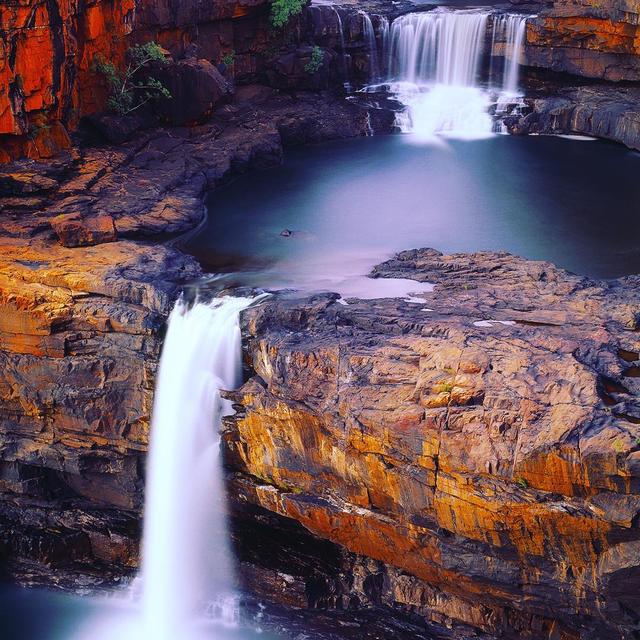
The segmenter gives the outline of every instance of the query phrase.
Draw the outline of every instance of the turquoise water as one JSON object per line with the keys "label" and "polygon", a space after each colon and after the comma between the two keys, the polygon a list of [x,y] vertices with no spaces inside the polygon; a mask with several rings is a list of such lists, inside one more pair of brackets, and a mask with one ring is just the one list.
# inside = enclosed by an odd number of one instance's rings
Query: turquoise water
{"label": "turquoise water", "polygon": [[548,136],[524,137],[499,136],[479,141],[444,140],[437,146],[411,144],[411,136],[397,135],[331,142],[288,151],[281,166],[244,175],[209,196],[209,223],[185,247],[214,272],[255,269],[267,279],[286,274],[293,283],[300,272],[331,270],[344,266],[350,259],[371,265],[398,250],[431,246],[444,252],[504,250],[533,259],[550,260],[571,271],[588,276],[611,278],[640,271],[640,155],[620,146],[599,141],[580,141]]}

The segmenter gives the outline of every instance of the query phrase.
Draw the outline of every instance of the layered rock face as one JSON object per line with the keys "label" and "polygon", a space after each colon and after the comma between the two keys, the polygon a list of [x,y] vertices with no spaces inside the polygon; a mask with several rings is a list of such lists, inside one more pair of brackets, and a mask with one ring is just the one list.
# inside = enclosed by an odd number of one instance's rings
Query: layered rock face
{"label": "layered rock face", "polygon": [[234,486],[243,499],[300,522],[312,532],[384,564],[376,577],[386,600],[430,618],[464,621],[488,633],[537,638],[632,638],[638,632],[640,571],[640,401],[639,278],[602,283],[570,275],[548,264],[529,262],[504,254],[443,255],[425,250],[405,253],[375,270],[378,276],[408,277],[436,284],[422,304],[400,300],[337,302],[333,294],[307,299],[276,299],[246,313],[247,357],[256,374],[233,396],[239,413],[227,425],[226,445],[238,474]]}
{"label": "layered rock face", "polygon": [[634,0],[587,2],[576,0],[558,0],[550,10],[543,11],[528,23],[526,53],[527,63],[534,66],[591,78],[615,81],[640,81],[640,4]]}
{"label": "layered rock face", "polygon": [[[0,576],[6,559],[13,573],[18,562],[21,582],[32,582],[31,562],[46,564],[46,584],[64,583],[65,572],[78,564],[100,584],[114,580],[137,563],[144,466],[155,374],[166,318],[181,288],[202,274],[196,260],[159,241],[192,229],[204,218],[203,194],[239,172],[280,162],[283,145],[365,134],[368,126],[367,111],[325,95],[276,96],[270,88],[253,86],[237,91],[235,104],[220,108],[213,123],[195,128],[159,129],[139,134],[119,148],[89,147],[47,163],[16,162],[0,173],[0,531]],[[85,583],[71,578],[67,583]]]}
{"label": "layered rock face", "polygon": [[632,149],[640,150],[640,111],[638,107],[640,100],[640,87],[575,86],[559,88],[550,94],[525,99],[528,112],[507,118],[505,124],[511,134],[563,134],[567,133],[582,134],[612,140],[623,144]]}
{"label": "layered rock face", "polygon": [[189,54],[217,63],[225,52],[236,51],[234,66],[239,74],[255,72],[255,56],[251,50],[265,43],[267,24],[263,0],[248,0],[201,3],[195,2],[167,2],[123,0],[93,0],[81,3],[71,0],[10,0],[0,5],[0,25],[3,35],[0,51],[0,162],[25,154],[35,158],[48,158],[71,144],[66,130],[75,127],[79,118],[103,108],[107,90],[104,81],[92,68],[97,55],[121,67],[127,48],[136,42],[157,41],[177,57],[182,56],[193,41],[197,40],[199,46]]}

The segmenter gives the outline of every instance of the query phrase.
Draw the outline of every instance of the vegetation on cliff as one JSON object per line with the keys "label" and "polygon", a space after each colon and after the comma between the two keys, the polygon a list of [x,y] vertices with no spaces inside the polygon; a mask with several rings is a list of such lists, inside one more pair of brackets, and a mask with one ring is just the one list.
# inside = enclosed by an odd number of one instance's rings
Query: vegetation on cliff
{"label": "vegetation on cliff", "polygon": [[127,51],[128,64],[124,71],[118,70],[113,62],[105,60],[102,56],[95,59],[95,70],[105,77],[110,92],[106,105],[109,110],[121,115],[126,115],[140,108],[151,101],[160,98],[171,98],[171,94],[165,86],[158,80],[148,75],[148,69],[153,63],[164,64],[168,62],[163,49],[156,43],[152,41],[142,45],[136,45]]}
{"label": "vegetation on cliff", "polygon": [[324,53],[322,49],[318,46],[314,46],[311,55],[310,61],[305,66],[305,71],[310,74],[314,74],[321,69],[324,63]]}
{"label": "vegetation on cliff", "polygon": [[300,13],[306,4],[306,0],[273,0],[271,7],[271,12],[270,17],[271,23],[275,28],[280,28],[287,24],[290,18]]}

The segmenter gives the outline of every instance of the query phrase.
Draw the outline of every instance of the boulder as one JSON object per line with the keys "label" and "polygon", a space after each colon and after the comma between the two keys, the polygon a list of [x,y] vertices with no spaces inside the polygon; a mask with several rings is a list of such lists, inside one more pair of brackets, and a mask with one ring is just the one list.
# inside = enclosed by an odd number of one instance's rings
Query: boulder
{"label": "boulder", "polygon": [[171,99],[160,98],[154,105],[154,109],[159,116],[173,125],[184,125],[200,123],[208,118],[216,107],[228,101],[233,93],[230,86],[215,66],[206,60],[200,60],[190,58],[170,63],[157,70],[154,74],[171,93]]}
{"label": "boulder", "polygon": [[72,213],[58,215],[51,220],[51,225],[61,244],[66,247],[78,247],[96,245],[117,240],[117,234],[113,218],[107,215],[102,215],[83,217],[79,214]]}

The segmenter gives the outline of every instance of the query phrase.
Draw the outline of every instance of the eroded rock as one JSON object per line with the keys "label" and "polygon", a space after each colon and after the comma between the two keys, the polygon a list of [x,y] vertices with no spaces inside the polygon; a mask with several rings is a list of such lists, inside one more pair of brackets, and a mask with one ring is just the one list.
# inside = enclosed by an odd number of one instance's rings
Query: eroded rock
{"label": "eroded rock", "polygon": [[[640,606],[635,585],[640,584],[640,563],[631,559],[639,539],[640,482],[634,461],[640,447],[640,388],[634,379],[622,377],[629,363],[618,354],[639,351],[640,293],[637,277],[602,283],[568,274],[552,265],[493,253],[446,256],[430,250],[406,252],[375,269],[374,276],[407,277],[436,284],[422,305],[399,300],[337,302],[333,294],[306,299],[275,299],[245,313],[248,356],[256,374],[233,396],[239,412],[228,424],[227,441],[233,465],[250,480],[239,480],[238,491],[248,500],[300,522],[313,533],[396,568],[417,580],[405,592],[397,585],[390,596],[400,602],[429,602],[423,614],[449,616],[491,633],[512,633],[520,637],[631,638]],[[430,599],[429,589],[444,595]]]}

